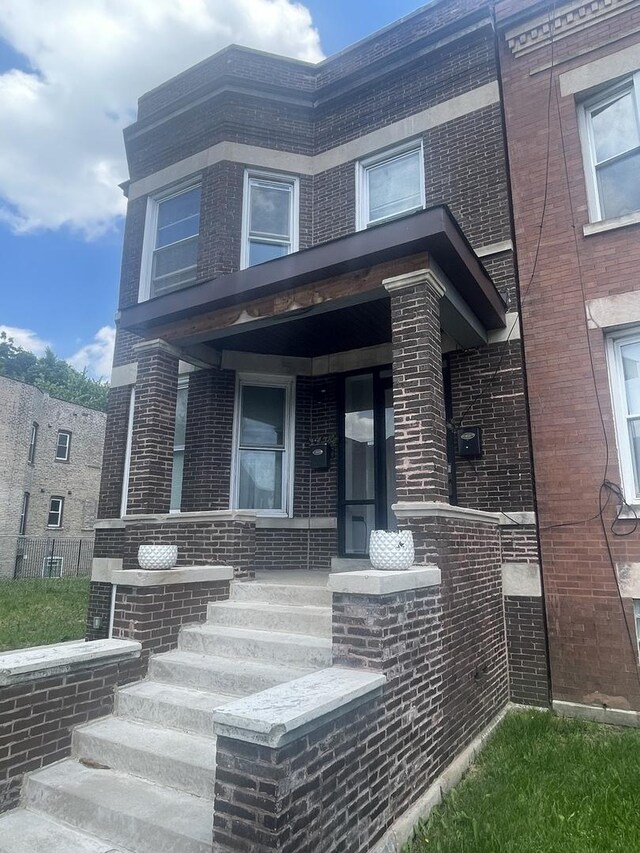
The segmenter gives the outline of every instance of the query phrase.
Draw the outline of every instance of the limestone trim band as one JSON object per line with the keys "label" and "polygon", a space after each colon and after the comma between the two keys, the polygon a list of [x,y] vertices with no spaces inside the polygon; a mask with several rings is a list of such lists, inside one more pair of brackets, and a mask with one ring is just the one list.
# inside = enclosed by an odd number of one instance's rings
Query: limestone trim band
{"label": "limestone trim band", "polygon": [[442,518],[454,520],[462,520],[481,523],[501,524],[500,513],[477,510],[436,501],[407,502],[395,503],[392,507],[397,519],[426,518]]}
{"label": "limestone trim band", "polygon": [[360,705],[379,696],[387,679],[383,674],[349,668],[330,667],[232,702],[213,712],[215,735],[277,748],[299,738]]}
{"label": "limestone trim band", "polygon": [[216,522],[223,521],[255,522],[257,516],[254,512],[246,510],[216,510],[201,512],[188,512],[153,514],[127,515],[122,520],[125,527],[154,524],[163,525],[185,524],[202,521]]}
{"label": "limestone trim band", "polygon": [[114,518],[112,519],[98,519],[94,524],[94,530],[101,530],[124,529],[125,525],[122,518]]}
{"label": "limestone trim band", "polygon": [[160,571],[151,571],[138,569],[116,570],[111,573],[111,584],[135,587],[150,587],[180,585],[184,585],[207,582],[224,581],[231,581],[234,576],[234,569],[230,566],[220,566],[206,565],[200,566],[178,567],[170,570]]}
{"label": "limestone trim band", "polygon": [[499,517],[499,524],[502,526],[537,526],[537,514],[533,511],[512,511],[508,512],[498,512]]}
{"label": "limestone trim band", "polygon": [[143,647],[140,642],[130,640],[104,639],[87,642],[83,640],[24,649],[0,655],[0,686],[4,686],[72,672],[93,667],[97,664],[111,664],[139,658]]}
{"label": "limestone trim band", "polygon": [[123,559],[110,557],[104,558],[94,557],[92,561],[91,581],[96,582],[100,582],[111,583],[112,574],[117,571],[122,571]]}
{"label": "limestone trim band", "polygon": [[327,587],[333,593],[374,596],[383,596],[405,591],[434,586],[438,586],[441,582],[441,570],[435,566],[416,567],[402,571],[381,571],[372,569],[342,572],[334,572],[329,575]]}
{"label": "limestone trim band", "polygon": [[392,277],[383,279],[382,284],[387,291],[387,293],[421,284],[425,284],[439,299],[446,293],[446,288],[434,270],[430,268],[424,268]]}
{"label": "limestone trim band", "polygon": [[542,592],[540,574],[540,568],[538,563],[526,563],[510,562],[502,564],[502,573],[503,593],[504,597],[516,597],[541,598]]}
{"label": "limestone trim band", "polygon": [[280,517],[258,517],[256,520],[256,529],[293,529],[297,530],[322,529],[337,529],[337,517],[296,517],[292,518]]}

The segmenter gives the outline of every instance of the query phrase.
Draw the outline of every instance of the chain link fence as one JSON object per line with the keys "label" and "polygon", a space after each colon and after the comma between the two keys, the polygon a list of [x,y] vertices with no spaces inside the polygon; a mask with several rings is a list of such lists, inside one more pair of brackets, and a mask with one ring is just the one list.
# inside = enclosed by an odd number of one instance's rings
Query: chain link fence
{"label": "chain link fence", "polygon": [[90,538],[66,538],[17,536],[0,536],[0,578],[6,579],[78,577],[90,576],[94,539]]}

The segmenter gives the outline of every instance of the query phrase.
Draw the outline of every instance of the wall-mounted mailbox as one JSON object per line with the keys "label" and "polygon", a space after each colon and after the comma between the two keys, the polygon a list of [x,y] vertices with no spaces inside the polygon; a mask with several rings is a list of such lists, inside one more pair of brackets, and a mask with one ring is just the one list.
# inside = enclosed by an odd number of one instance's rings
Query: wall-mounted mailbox
{"label": "wall-mounted mailbox", "polygon": [[310,467],[314,470],[328,470],[330,462],[330,444],[317,444],[310,447]]}
{"label": "wall-mounted mailbox", "polygon": [[457,451],[459,456],[464,457],[478,457],[482,455],[482,429],[478,426],[467,426],[457,429]]}

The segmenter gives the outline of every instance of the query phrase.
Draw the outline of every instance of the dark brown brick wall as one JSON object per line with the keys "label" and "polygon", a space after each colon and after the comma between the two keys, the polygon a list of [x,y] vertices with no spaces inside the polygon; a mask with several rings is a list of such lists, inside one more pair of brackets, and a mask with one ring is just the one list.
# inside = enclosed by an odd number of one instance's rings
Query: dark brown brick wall
{"label": "dark brown brick wall", "polygon": [[509,657],[510,696],[512,701],[522,704],[545,707],[549,705],[549,686],[546,647],[546,637],[542,598],[505,596],[506,633]]}
{"label": "dark brown brick wall", "polygon": [[130,386],[109,389],[108,398],[107,417],[102,472],[98,508],[98,519],[120,518],[122,496],[124,465],[131,394]]}
{"label": "dark brown brick wall", "polygon": [[146,666],[141,659],[118,664],[90,665],[85,669],[64,675],[41,678],[10,686],[4,686],[0,695],[0,813],[18,805],[24,774],[41,768],[69,756],[72,729],[76,726],[112,712],[115,687],[143,677]]}
{"label": "dark brown brick wall", "polygon": [[[629,638],[605,536],[605,529],[614,562],[640,561],[640,531],[623,524],[618,531],[631,533],[623,539],[610,533],[613,507],[607,509],[604,527],[598,518],[599,490],[604,478],[620,483],[603,330],[586,331],[585,301],[637,290],[637,270],[640,263],[639,225],[584,237],[583,228],[589,220],[577,115],[577,97],[560,92],[559,75],[637,44],[640,9],[631,9],[554,41],[553,58],[556,70],[532,73],[550,64],[550,45],[515,58],[500,31],[499,37],[522,299],[523,328],[532,429],[543,572],[550,640],[553,699],[640,710],[640,691],[637,650]],[[502,26],[508,12],[526,10],[526,3],[509,1],[498,3],[497,14]],[[545,187],[548,151],[549,182]]]}
{"label": "dark brown brick wall", "polygon": [[[332,376],[318,377],[298,377],[296,383],[295,448],[294,493],[294,516],[335,516],[337,504],[337,376]],[[330,468],[326,471],[310,469],[310,447],[315,444],[330,444]]]}
{"label": "dark brown brick wall", "polygon": [[323,529],[301,530],[256,528],[256,548],[255,569],[303,569],[329,571],[331,566],[331,558],[337,555],[337,531],[333,529]]}

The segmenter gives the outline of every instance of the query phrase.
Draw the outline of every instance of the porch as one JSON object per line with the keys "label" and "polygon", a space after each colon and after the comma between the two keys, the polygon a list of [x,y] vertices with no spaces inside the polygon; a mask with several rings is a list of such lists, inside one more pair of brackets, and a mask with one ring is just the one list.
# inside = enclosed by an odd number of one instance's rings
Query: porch
{"label": "porch", "polygon": [[137,546],[146,540],[179,542],[179,564],[230,563],[242,577],[261,569],[309,569],[325,572],[347,560],[366,559],[370,530],[406,525],[422,504],[456,504],[454,433],[449,426],[452,392],[471,394],[471,386],[453,390],[448,371],[443,371],[443,353],[484,346],[505,327],[505,304],[447,208],[439,207],[140,304],[123,311],[121,327],[145,339],[135,345],[138,359],[125,504],[122,520],[123,568],[134,568]]}

